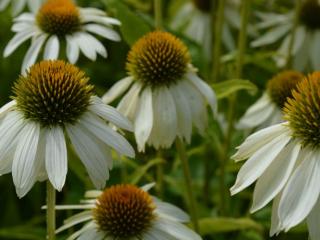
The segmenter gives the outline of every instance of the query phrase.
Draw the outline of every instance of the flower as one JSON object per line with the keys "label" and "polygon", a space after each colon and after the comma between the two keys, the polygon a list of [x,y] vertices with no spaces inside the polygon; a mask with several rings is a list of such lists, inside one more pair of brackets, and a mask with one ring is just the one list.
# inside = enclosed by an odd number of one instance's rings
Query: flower
{"label": "flower", "polygon": [[126,139],[107,125],[106,120],[121,128],[128,130],[132,129],[131,123],[113,108],[102,103],[101,99],[93,94],[93,86],[88,84],[88,79],[83,72],[71,64],[60,61],[43,61],[32,66],[26,74],[21,76],[15,84],[13,89],[14,93],[13,100],[0,109],[0,115],[3,119],[0,125],[0,153],[0,175],[11,172],[18,196],[23,197],[32,187],[36,180],[42,180],[48,178],[52,184],[57,190],[61,190],[64,185],[67,173],[67,157],[66,136],[68,136],[76,153],[85,166],[92,181],[97,188],[103,188],[109,176],[109,171],[112,167],[111,147],[121,154],[133,157],[134,151]]}
{"label": "flower", "polygon": [[[208,0],[192,0],[192,2],[186,2],[181,8],[173,20],[171,24],[173,29],[183,29],[184,33],[203,47],[205,54],[209,56],[211,54],[212,40],[212,35],[211,30],[213,29],[212,24],[210,10],[211,12],[211,6],[214,1]],[[225,21],[223,25],[222,36],[222,42],[225,46],[228,51],[233,51],[236,47],[235,41],[233,37],[231,28],[240,29],[241,18],[238,9],[239,1],[226,0],[224,13]],[[250,25],[250,33],[254,32]]]}
{"label": "flower", "polygon": [[144,151],[146,142],[156,148],[169,148],[177,136],[190,142],[192,130],[192,122],[203,135],[207,125],[207,113],[206,106],[208,102],[214,112],[216,109],[216,100],[215,95],[211,88],[202,80],[198,77],[190,63],[190,58],[189,53],[185,45],[178,39],[169,33],[160,31],[156,31],[147,34],[135,43],[128,55],[127,68],[130,76],[123,79],[116,83],[103,97],[104,103],[109,103],[122,94],[129,88],[130,89],[121,100],[118,106],[118,110],[134,122],[134,131],[139,151]]}
{"label": "flower", "polygon": [[44,50],[43,59],[56,59],[59,57],[61,41],[65,38],[66,44],[66,55],[70,63],[74,63],[78,60],[80,51],[90,60],[95,61],[98,54],[106,58],[107,52],[104,46],[91,34],[96,34],[104,38],[116,41],[120,40],[120,35],[109,26],[114,25],[119,25],[120,23],[117,19],[111,18],[106,16],[105,12],[98,9],[90,8],[79,8],[70,0],[49,0],[39,8],[38,13],[24,13],[14,19],[15,23],[12,27],[12,31],[16,34],[7,45],[4,51],[4,58],[13,53],[20,45],[29,39],[33,40],[24,58],[22,65],[22,72],[35,63],[42,48],[45,44]]}
{"label": "flower", "polygon": [[24,8],[25,8],[27,4],[29,8],[30,9],[34,12],[39,8],[44,1],[45,0],[20,0],[16,1],[8,0],[1,0],[0,5],[0,11],[2,11],[7,8],[11,1],[12,7],[12,12],[13,16],[15,16],[22,12]]}
{"label": "flower", "polygon": [[303,79],[303,75],[299,72],[291,70],[287,70],[281,72],[268,81],[267,90],[263,94],[246,112],[239,122],[237,128],[240,129],[253,128],[258,126],[262,127],[266,127],[283,121],[282,109],[287,99],[292,97],[292,90],[295,89],[296,85]]}
{"label": "flower", "polygon": [[284,117],[287,121],[261,130],[251,135],[238,148],[238,152],[232,157],[237,161],[248,159],[239,171],[235,185],[231,189],[232,196],[250,185],[257,180],[254,191],[252,213],[267,205],[273,198],[272,227],[271,225],[270,236],[283,230],[288,231],[288,230],[306,219],[311,239],[314,240],[319,239],[320,233],[319,225],[320,211],[320,163],[319,159],[320,147],[320,136],[319,132],[320,120],[319,116],[320,112],[320,72],[314,72],[306,77],[297,85],[297,89],[293,91],[293,97],[286,102],[284,109]]}
{"label": "flower", "polygon": [[186,240],[201,240],[200,236],[182,224],[189,221],[189,216],[180,209],[168,203],[162,201],[152,196],[147,192],[154,184],[150,184],[140,188],[129,184],[125,185],[116,185],[106,189],[103,192],[99,191],[89,191],[86,195],[87,199],[84,204],[80,205],[62,206],[57,206],[57,209],[83,209],[84,211],[71,217],[65,221],[65,224],[56,231],[58,233],[75,225],[81,223],[88,222],[85,226],[71,235],[67,240],[80,239],[101,240],[105,239],[112,240],[118,240],[122,239],[131,240],[138,239],[143,240],[154,239],[171,240],[169,239]]}
{"label": "flower", "polygon": [[[314,70],[320,69],[320,50],[319,46],[320,36],[320,18],[319,20],[320,12],[320,3],[316,0],[303,0],[303,2],[299,14],[299,20],[297,28],[295,32],[294,41],[292,52],[294,69],[302,71],[306,68],[309,63]],[[277,51],[278,54],[274,58],[279,68],[285,66],[288,58],[288,52],[292,36],[290,33],[294,27],[294,11],[290,11],[286,14],[268,13],[257,13],[257,16],[262,20],[257,27],[261,29],[269,30],[251,43],[251,47],[259,47],[273,44],[283,38],[281,45]]]}

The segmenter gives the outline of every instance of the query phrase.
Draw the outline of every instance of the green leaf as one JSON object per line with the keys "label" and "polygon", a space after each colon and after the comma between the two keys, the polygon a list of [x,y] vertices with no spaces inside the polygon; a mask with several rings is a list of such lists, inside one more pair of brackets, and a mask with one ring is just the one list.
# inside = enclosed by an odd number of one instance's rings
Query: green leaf
{"label": "green leaf", "polygon": [[131,11],[125,4],[118,0],[107,0],[105,1],[109,10],[113,13],[115,18],[119,19],[121,22],[120,30],[123,36],[125,41],[130,45],[132,45],[140,38],[144,35],[152,30],[151,26],[150,26],[138,15]]}
{"label": "green leaf", "polygon": [[242,230],[251,229],[259,231],[263,230],[263,226],[253,220],[248,218],[233,218],[217,217],[215,218],[204,218],[199,220],[200,231],[201,235],[207,235],[215,233],[220,233],[236,231]]}
{"label": "green leaf", "polygon": [[253,83],[248,80],[236,79],[231,79],[233,80],[228,80],[220,83],[212,84],[212,88],[214,89],[218,99],[226,98],[227,97],[236,92],[241,90],[245,90],[252,94],[252,95],[256,93],[258,89],[257,88]]}

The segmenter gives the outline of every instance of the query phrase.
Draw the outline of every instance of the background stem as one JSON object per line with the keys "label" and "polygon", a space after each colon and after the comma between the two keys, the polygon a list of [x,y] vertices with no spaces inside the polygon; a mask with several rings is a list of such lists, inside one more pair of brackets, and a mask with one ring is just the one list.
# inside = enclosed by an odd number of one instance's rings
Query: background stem
{"label": "background stem", "polygon": [[192,180],[188,161],[186,151],[184,144],[181,140],[181,139],[177,137],[176,142],[176,146],[179,157],[180,158],[184,173],[185,181],[186,188],[189,200],[189,204],[190,212],[194,227],[195,232],[199,232],[198,218],[195,198],[193,193],[194,191],[192,185]]}
{"label": "background stem", "polygon": [[55,217],[55,209],[56,195],[56,191],[48,179],[47,184],[47,239],[50,240],[55,240],[55,230],[56,226]]}
{"label": "background stem", "polygon": [[155,28],[159,30],[161,30],[163,25],[162,20],[163,22],[162,9],[162,0],[155,0],[154,2],[154,6],[155,22]]}

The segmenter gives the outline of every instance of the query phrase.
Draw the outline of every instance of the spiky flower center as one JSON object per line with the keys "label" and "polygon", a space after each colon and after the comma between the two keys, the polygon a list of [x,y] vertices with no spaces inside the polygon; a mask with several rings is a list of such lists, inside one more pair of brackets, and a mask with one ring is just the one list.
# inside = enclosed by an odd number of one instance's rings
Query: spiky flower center
{"label": "spiky flower center", "polygon": [[292,90],[296,88],[297,84],[303,79],[303,75],[299,72],[295,71],[283,71],[275,76],[268,82],[267,87],[269,95],[274,103],[280,108],[282,109],[287,99],[292,97]]}
{"label": "spiky flower center", "polygon": [[289,125],[293,132],[293,135],[301,140],[303,144],[308,146],[315,147],[320,147],[320,72],[314,72],[306,77],[298,84],[297,89],[293,91],[293,98],[289,99],[284,108],[285,115],[285,119],[289,121]]}
{"label": "spiky flower center", "polygon": [[151,197],[148,193],[133,185],[117,185],[103,191],[103,194],[98,199],[94,213],[94,218],[100,230],[104,232],[113,239],[125,240],[133,238],[136,239],[141,239],[142,234],[146,232],[150,227],[155,217],[154,212],[155,206]]}
{"label": "spiky flower center", "polygon": [[38,25],[44,32],[61,36],[72,33],[80,29],[80,14],[78,9],[74,3],[70,0],[48,0],[39,10],[37,14],[36,18]]}
{"label": "spiky flower center", "polygon": [[205,12],[209,13],[211,9],[212,3],[213,5],[213,0],[193,0],[193,4],[200,10],[204,12]]}
{"label": "spiky flower center", "polygon": [[182,78],[186,72],[191,59],[187,47],[177,38],[170,33],[159,31],[154,31],[144,36],[135,43],[128,55],[127,64],[127,69],[130,75],[135,79],[151,86],[168,85],[175,83]]}
{"label": "spiky flower center", "polygon": [[307,27],[312,30],[320,29],[320,5],[318,1],[319,0],[305,0],[302,5],[301,7],[300,14],[300,19],[301,23],[305,25]]}
{"label": "spiky flower center", "polygon": [[75,123],[82,114],[86,111],[93,93],[93,86],[87,84],[89,79],[86,77],[84,72],[83,72],[73,65],[62,61],[43,61],[32,66],[25,76],[23,74],[15,84],[13,90],[15,94],[14,98],[17,102],[17,107],[23,114],[26,119],[30,119],[38,122],[43,126],[63,125],[67,123]]}

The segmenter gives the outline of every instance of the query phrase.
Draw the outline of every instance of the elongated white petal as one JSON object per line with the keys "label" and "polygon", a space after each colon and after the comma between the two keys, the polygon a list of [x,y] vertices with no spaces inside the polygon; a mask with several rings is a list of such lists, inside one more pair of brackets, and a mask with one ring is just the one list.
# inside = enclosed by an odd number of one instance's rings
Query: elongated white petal
{"label": "elongated white petal", "polygon": [[34,176],[35,167],[35,163],[38,144],[40,133],[40,125],[36,123],[30,122],[24,126],[20,133],[16,151],[14,157],[12,169],[13,182],[17,188],[22,188],[29,183],[28,182],[34,180],[30,176]]}
{"label": "elongated white petal", "polygon": [[72,143],[76,152],[86,168],[90,177],[96,188],[101,189],[105,186],[105,184],[109,177],[109,173],[107,156],[105,153],[105,145],[100,142],[87,130],[79,124],[75,125],[77,126],[69,125],[66,128],[66,129]]}
{"label": "elongated white petal", "polygon": [[92,112],[104,119],[123,129],[130,131],[133,131],[133,126],[131,122],[114,108],[110,106],[103,103],[100,98],[96,97],[93,97],[92,100],[95,103],[90,105],[88,109]]}
{"label": "elongated white petal", "polygon": [[22,65],[21,71],[22,73],[35,63],[39,54],[40,51],[43,45],[46,40],[47,36],[48,35],[44,34],[42,35],[41,35],[36,39],[33,41],[24,58]]}
{"label": "elongated white petal", "polygon": [[279,216],[281,220],[283,229],[288,230],[292,227],[298,224],[304,220],[316,203],[319,196],[320,190],[319,181],[320,183],[320,170],[319,151],[313,152],[315,153],[310,153],[303,161],[295,170],[293,174],[285,188],[282,195],[279,206]]}
{"label": "elongated white petal", "polygon": [[184,93],[181,88],[177,85],[172,85],[169,89],[173,98],[175,102],[176,109],[177,115],[177,134],[180,138],[184,138],[187,143],[190,143],[191,139],[192,129],[192,117],[190,107],[188,103],[188,101],[184,95]]}
{"label": "elongated white petal", "polygon": [[33,28],[28,28],[23,31],[18,33],[10,40],[5,49],[3,55],[4,57],[8,57],[10,55],[23,43],[32,37],[36,34],[36,30]]}
{"label": "elongated white petal", "polygon": [[241,191],[252,183],[265,172],[266,168],[271,164],[281,151],[287,144],[291,140],[287,133],[284,133],[279,136],[275,138],[252,155],[247,161],[241,168],[238,174],[236,182],[230,190],[232,195],[233,195]]}
{"label": "elongated white petal", "polygon": [[11,0],[1,0],[0,3],[0,11],[2,11],[9,5],[10,1]]}
{"label": "elongated white petal", "polygon": [[68,168],[67,159],[67,151],[65,139],[63,129],[59,127],[54,127],[46,130],[46,157],[45,155],[46,168],[49,179],[53,186],[59,191],[61,191],[64,185],[66,178]]}
{"label": "elongated white petal", "polygon": [[142,88],[142,84],[136,83],[132,85],[132,86],[126,95],[123,96],[116,109],[131,120],[134,120],[136,117],[139,100],[140,96],[139,95]]}
{"label": "elongated white petal", "polygon": [[272,207],[271,224],[270,231],[269,233],[270,237],[276,234],[280,234],[279,233],[281,230],[281,225],[280,220],[278,214],[279,204],[281,197],[281,193],[279,193],[275,198],[273,201]]}
{"label": "elongated white petal", "polygon": [[157,207],[155,211],[157,213],[161,215],[162,217],[167,218],[174,221],[183,222],[189,222],[190,220],[189,216],[183,211],[179,208],[171,204],[164,202],[160,201],[156,203]]}
{"label": "elongated white petal", "polygon": [[66,40],[67,44],[66,49],[67,57],[70,63],[74,64],[75,63],[76,63],[79,57],[80,51],[79,46],[76,39],[73,35],[66,35]]}
{"label": "elongated white petal", "polygon": [[[92,229],[96,229],[96,226],[94,222],[92,221],[91,221],[79,230],[75,232],[66,239],[67,240],[73,240],[77,239],[80,235],[88,230]],[[109,240],[107,239],[102,239],[105,240]],[[98,240],[100,240],[99,238]]]}
{"label": "elongated white petal", "polygon": [[319,198],[317,202],[311,211],[307,218],[307,223],[309,232],[310,240],[318,240],[320,235],[320,230],[319,226],[320,220],[320,201]]}
{"label": "elongated white petal", "polygon": [[56,230],[56,234],[61,232],[71,227],[83,222],[91,220],[93,218],[92,213],[92,211],[88,210],[90,211],[85,211],[75,215],[69,218],[64,221],[65,224],[61,227]]}
{"label": "elongated white petal", "polygon": [[35,22],[35,15],[31,13],[22,13],[22,14],[18,16],[15,19],[14,17],[14,22]]}
{"label": "elongated white petal", "polygon": [[13,1],[12,6],[12,12],[13,16],[15,16],[19,14],[24,8],[26,4],[26,0],[11,0]]}
{"label": "elongated white petal", "polygon": [[105,58],[107,57],[107,53],[105,48],[99,41],[89,34],[84,32],[78,32],[74,34],[74,40],[76,40],[77,44],[78,45],[80,49],[86,57],[93,61],[95,61],[97,57],[97,54],[95,53],[98,53]]}
{"label": "elongated white petal", "polygon": [[201,237],[196,233],[182,224],[168,219],[158,219],[160,220],[156,221],[155,226],[156,228],[161,230],[169,234],[175,238],[181,240],[201,240]]}
{"label": "elongated white petal", "polygon": [[217,112],[217,101],[216,96],[214,92],[210,86],[196,75],[197,74],[192,73],[188,73],[187,76],[187,77],[197,88],[206,99],[209,104],[211,108],[213,113],[216,114]]}
{"label": "elongated white petal", "polygon": [[264,93],[252,106],[248,108],[243,117],[242,116],[236,128],[240,129],[253,128],[260,125],[273,115],[272,114],[277,107],[276,105],[272,103],[270,98],[267,93]]}
{"label": "elongated white petal", "polygon": [[135,153],[134,150],[128,141],[121,135],[115,131],[113,130],[108,126],[100,119],[90,113],[85,113],[81,119],[81,124],[87,128],[90,132],[103,142],[105,143],[114,149],[121,154],[131,157],[135,157]]}
{"label": "elongated white petal", "polygon": [[151,133],[153,125],[154,118],[153,117],[153,106],[152,91],[150,87],[146,87],[142,93],[139,101],[139,105],[137,110],[136,117],[134,123],[134,132],[136,141],[138,145],[138,150],[143,152],[145,149],[145,145]]}
{"label": "elongated white petal", "polygon": [[82,233],[78,239],[79,240],[101,240],[105,239],[104,237],[104,233],[103,233],[100,231],[99,233],[97,229],[90,229]]}
{"label": "elongated white petal", "polygon": [[252,47],[259,47],[265,45],[271,44],[275,42],[287,34],[292,27],[291,23],[283,25],[276,26],[278,27],[273,28],[260,37],[253,41],[251,44]]}
{"label": "elongated white petal", "polygon": [[120,41],[121,39],[120,35],[114,30],[110,28],[106,27],[96,24],[88,24],[84,26],[84,29],[92,33],[94,33],[103,37],[110,40],[115,41]]}
{"label": "elongated white petal", "polygon": [[127,77],[125,78],[120,80],[112,86],[106,94],[102,97],[102,101],[107,104],[111,103],[114,100],[126,91],[129,87],[133,81],[133,78],[131,77]]}
{"label": "elongated white petal", "polygon": [[60,46],[58,37],[56,35],[52,35],[48,40],[45,47],[44,52],[44,57],[42,57],[46,60],[53,60],[58,59],[59,53],[59,48]]}
{"label": "elongated white petal", "polygon": [[86,15],[91,15],[106,16],[106,12],[100,9],[96,8],[86,7],[88,8],[79,8],[81,14]]}
{"label": "elongated white petal", "polygon": [[153,90],[152,102],[153,106],[153,124],[151,133],[149,138],[148,143],[154,146],[156,149],[160,147],[165,148],[169,148],[173,143],[176,137],[177,133],[177,117],[174,99],[171,94],[167,87],[163,87],[158,89]]}
{"label": "elongated white petal", "polygon": [[237,153],[232,156],[233,160],[240,161],[246,159],[250,157],[259,149],[276,137],[280,136],[283,132],[288,132],[288,127],[284,124],[276,124],[278,125],[271,126],[261,130],[251,135],[247,138],[245,140],[241,145],[236,148],[238,149]]}
{"label": "elongated white petal", "polygon": [[0,118],[4,117],[6,114],[7,113],[13,109],[16,105],[16,100],[13,100],[4,105],[0,108]]}
{"label": "elongated white petal", "polygon": [[290,176],[292,172],[296,162],[301,146],[297,142],[293,142],[283,149],[258,180],[255,187],[251,212],[255,212],[263,207],[271,201],[282,189],[286,183]]}
{"label": "elongated white petal", "polygon": [[82,17],[83,23],[87,23],[92,22],[105,25],[121,25],[121,22],[118,20],[117,19],[103,16],[91,15],[83,15]]}

